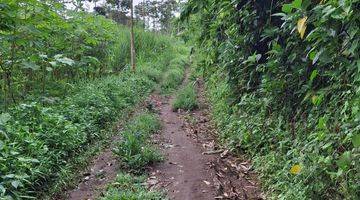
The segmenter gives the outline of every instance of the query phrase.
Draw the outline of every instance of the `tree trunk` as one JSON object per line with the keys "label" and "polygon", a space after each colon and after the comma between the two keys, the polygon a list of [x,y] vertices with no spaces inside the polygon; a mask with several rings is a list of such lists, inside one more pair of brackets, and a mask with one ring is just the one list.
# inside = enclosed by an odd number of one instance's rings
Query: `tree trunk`
{"label": "tree trunk", "polygon": [[134,13],[133,6],[133,0],[131,0],[130,7],[131,5],[130,12],[131,12],[130,15],[131,15],[130,18],[130,24],[131,40],[131,66],[133,71],[135,72],[136,70],[136,55],[135,44],[133,43],[135,43],[134,39],[135,41],[134,34],[134,30],[133,13]]}

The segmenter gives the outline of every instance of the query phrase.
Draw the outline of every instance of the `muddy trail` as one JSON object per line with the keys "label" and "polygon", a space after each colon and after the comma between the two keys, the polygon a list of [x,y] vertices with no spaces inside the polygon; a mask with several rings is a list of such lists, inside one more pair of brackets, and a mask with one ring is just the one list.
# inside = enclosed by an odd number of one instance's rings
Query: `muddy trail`
{"label": "muddy trail", "polygon": [[[180,111],[182,110],[174,111],[171,106],[175,98],[176,94],[166,98],[160,98],[162,102],[158,108],[163,125],[163,129],[160,138],[155,139],[166,158],[166,161],[155,166],[150,171],[150,176],[148,180],[151,189],[165,190],[170,200],[200,200],[223,199],[265,199],[264,195],[262,194],[254,172],[252,171],[250,162],[244,158],[235,157],[225,149],[218,146],[215,138],[216,130],[209,116],[209,107],[206,102],[204,95],[203,83],[200,79],[191,84],[196,84],[199,107],[196,111],[190,112]],[[182,86],[183,88],[189,81],[187,75]]]}

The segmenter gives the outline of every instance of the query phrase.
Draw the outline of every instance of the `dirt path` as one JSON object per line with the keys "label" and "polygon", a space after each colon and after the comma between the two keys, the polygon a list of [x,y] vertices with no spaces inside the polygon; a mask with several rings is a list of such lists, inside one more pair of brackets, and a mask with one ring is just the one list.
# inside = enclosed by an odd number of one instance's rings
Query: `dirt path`
{"label": "dirt path", "polygon": [[183,200],[192,199],[197,200],[214,199],[215,195],[215,190],[210,182],[211,182],[214,175],[214,171],[211,167],[211,163],[213,159],[213,156],[205,156],[202,154],[202,150],[187,134],[187,133],[183,127],[183,121],[179,118],[178,114],[172,111],[171,104],[168,104],[175,98],[170,98],[167,103],[162,104],[160,111],[160,115],[163,122],[163,138],[164,136],[163,150],[167,158],[167,161],[155,167],[152,175],[156,177],[162,185],[167,190],[169,198],[176,200]]}
{"label": "dirt path", "polygon": [[[219,146],[216,141],[216,130],[210,119],[208,106],[205,100],[202,81],[198,81],[197,85],[199,109],[193,112],[173,112],[171,104],[175,98],[175,94],[170,97],[163,97],[159,95],[151,95],[149,99],[159,112],[160,118],[163,124],[162,134],[156,135],[154,139],[160,147],[167,160],[155,166],[149,167],[150,176],[147,183],[150,189],[165,189],[170,200],[201,200],[224,199],[265,199],[264,195],[262,194],[255,174],[252,169],[250,162],[246,159],[231,155],[228,151]],[[111,153],[111,145],[93,159],[89,166],[82,175],[83,177],[76,188],[70,191],[66,192],[66,199],[73,200],[93,200],[101,194],[107,184],[114,180],[118,171],[118,163],[116,157]],[[187,75],[182,87],[188,82],[188,72]],[[114,142],[120,138],[113,138]]]}
{"label": "dirt path", "polygon": [[94,200],[98,196],[99,196],[104,189],[106,185],[115,179],[118,171],[118,163],[116,158],[113,154],[110,147],[94,158],[94,159],[89,166],[90,166],[83,174],[83,179],[81,179],[77,187],[67,193],[67,198],[65,199],[72,200]]}
{"label": "dirt path", "polygon": [[154,167],[151,171],[151,175],[148,181],[151,188],[164,189],[171,200],[201,200],[224,199],[264,199],[256,179],[254,172],[252,172],[250,162],[243,158],[241,159],[231,155],[228,151],[222,149],[216,144],[215,135],[215,129],[210,119],[207,105],[204,96],[202,82],[197,85],[198,93],[198,99],[200,106],[198,110],[190,113],[184,112],[173,112],[171,103],[174,99],[174,95],[168,98],[162,99],[162,104],[158,107],[163,124],[162,138],[160,144],[162,150],[166,157],[166,161]]}

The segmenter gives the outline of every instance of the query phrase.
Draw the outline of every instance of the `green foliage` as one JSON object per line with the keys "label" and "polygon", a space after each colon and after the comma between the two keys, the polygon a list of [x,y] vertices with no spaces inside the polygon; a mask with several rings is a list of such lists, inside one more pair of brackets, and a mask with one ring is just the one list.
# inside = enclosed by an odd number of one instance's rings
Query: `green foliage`
{"label": "green foliage", "polygon": [[193,85],[194,84],[188,84],[188,85],[181,89],[177,95],[175,101],[174,101],[172,106],[174,111],[175,110],[181,109],[190,111],[196,109],[198,106],[197,102],[197,98],[196,91]]}
{"label": "green foliage", "polygon": [[[204,56],[203,69],[213,107],[213,114],[220,130],[222,140],[235,151],[244,151],[251,155],[265,187],[272,199],[355,199],[359,197],[360,186],[358,182],[360,175],[359,161],[360,155],[358,146],[360,93],[359,56],[359,42],[360,32],[358,26],[360,1],[297,1],[210,1],[190,0],[181,17],[188,20],[190,26],[184,32],[196,37],[187,37],[188,40],[197,40],[200,52]],[[298,164],[302,170],[297,174],[290,173],[290,169]]]}
{"label": "green foliage", "polygon": [[[5,110],[13,104],[26,99],[41,101],[45,98],[54,97],[62,97],[68,95],[68,85],[103,76],[116,73],[127,67],[130,59],[130,34],[128,29],[102,16],[81,12],[67,11],[64,5],[55,1],[25,0],[5,0],[0,3],[0,61],[1,87],[3,91],[0,95],[0,104]],[[173,40],[167,36],[157,35],[136,28],[135,43],[140,64],[151,61],[169,49],[169,45]]]}
{"label": "green foliage", "polygon": [[151,163],[156,162],[161,160],[161,155],[153,148],[149,142],[151,135],[160,129],[160,123],[156,117],[151,114],[145,113],[136,117],[125,129],[122,133],[122,137],[121,141],[118,145],[118,147],[114,149],[114,153],[118,155],[122,162],[124,162],[129,169],[137,170],[141,169],[147,165]]}
{"label": "green foliage", "polygon": [[[120,112],[124,115],[128,114],[131,108],[145,96],[139,94],[148,94],[155,85],[144,76],[129,76],[128,72],[120,76],[112,76],[92,82],[88,82],[79,87],[79,91],[72,96],[68,97],[61,102],[50,106],[44,106],[35,102],[28,104],[22,104],[13,108],[6,114],[2,114],[1,134],[1,151],[0,158],[2,162],[1,171],[4,175],[0,178],[1,188],[5,188],[1,195],[8,195],[19,198],[26,193],[27,189],[39,190],[44,183],[61,178],[56,176],[63,166],[70,161],[72,157],[83,151],[82,147],[89,143],[102,139],[107,134],[101,134],[104,129],[119,116]],[[18,184],[14,188],[14,183]]]}
{"label": "green foliage", "polygon": [[117,175],[116,181],[109,186],[105,194],[101,199],[102,200],[160,200],[165,199],[164,194],[158,192],[152,191],[148,191],[144,185],[145,180],[147,179],[144,177],[134,177],[133,175],[121,173]]}

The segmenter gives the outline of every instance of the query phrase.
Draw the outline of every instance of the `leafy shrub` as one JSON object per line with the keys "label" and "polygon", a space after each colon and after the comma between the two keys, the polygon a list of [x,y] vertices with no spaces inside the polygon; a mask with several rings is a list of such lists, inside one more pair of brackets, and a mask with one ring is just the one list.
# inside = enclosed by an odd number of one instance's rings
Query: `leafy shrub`
{"label": "leafy shrub", "polygon": [[160,129],[160,124],[154,115],[148,114],[141,114],[134,119],[126,128],[122,133],[122,139],[118,146],[114,151],[125,164],[131,169],[138,170],[142,168],[151,163],[161,160],[161,156],[148,142],[150,135]]}
{"label": "leafy shrub", "polygon": [[172,106],[173,108],[173,110],[183,109],[184,110],[188,110],[190,111],[195,109],[198,107],[197,100],[196,90],[192,84],[189,84],[182,89],[181,89],[176,97],[175,101],[174,101]]}
{"label": "leafy shrub", "polygon": [[158,192],[152,191],[148,191],[146,187],[144,187],[144,183],[147,179],[144,177],[135,177],[129,174],[125,174],[121,173],[117,175],[116,181],[109,186],[104,196],[101,200],[160,200],[165,199],[163,194]]}

